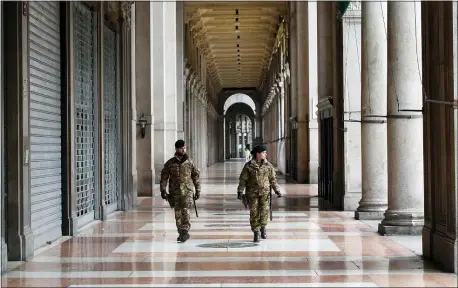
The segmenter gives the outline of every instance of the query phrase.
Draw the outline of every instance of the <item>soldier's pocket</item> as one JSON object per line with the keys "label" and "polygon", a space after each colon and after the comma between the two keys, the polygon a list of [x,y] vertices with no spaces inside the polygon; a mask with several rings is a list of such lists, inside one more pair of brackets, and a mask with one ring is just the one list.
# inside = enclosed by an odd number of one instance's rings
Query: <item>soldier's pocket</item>
{"label": "soldier's pocket", "polygon": [[191,195],[183,197],[182,198],[182,204],[184,208],[192,209],[191,208],[193,207],[193,202],[192,193]]}

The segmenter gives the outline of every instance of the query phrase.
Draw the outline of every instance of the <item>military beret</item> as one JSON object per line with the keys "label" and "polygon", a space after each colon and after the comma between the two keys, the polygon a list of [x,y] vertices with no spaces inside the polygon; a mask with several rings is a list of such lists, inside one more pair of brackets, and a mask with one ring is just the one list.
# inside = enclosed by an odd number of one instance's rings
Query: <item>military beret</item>
{"label": "military beret", "polygon": [[180,139],[181,140],[177,140],[175,143],[175,148],[181,148],[185,146],[185,142],[184,141]]}
{"label": "military beret", "polygon": [[255,146],[251,152],[253,154],[260,153],[266,151],[266,146],[262,144]]}

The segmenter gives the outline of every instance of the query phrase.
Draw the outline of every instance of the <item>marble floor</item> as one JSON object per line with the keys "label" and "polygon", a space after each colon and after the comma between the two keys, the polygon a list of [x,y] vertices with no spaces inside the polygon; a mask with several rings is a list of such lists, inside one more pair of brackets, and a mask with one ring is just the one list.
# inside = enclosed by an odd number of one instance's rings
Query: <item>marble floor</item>
{"label": "marble floor", "polygon": [[177,243],[173,212],[156,191],[154,198],[141,198],[137,209],[126,212],[117,212],[110,216],[108,221],[90,226],[75,237],[63,241],[37,254],[31,261],[14,266],[2,278],[2,287],[178,287],[182,286],[211,287],[433,287],[457,287],[457,279],[453,274],[443,273],[418,255],[418,243],[412,244],[421,238],[394,238],[378,236],[375,223],[356,221],[350,212],[319,211],[316,185],[285,184],[280,178],[280,186],[285,197],[273,200],[273,220],[267,227],[268,239],[256,244],[252,242],[248,212],[236,197],[237,179],[244,163],[228,162],[210,167],[201,173],[202,189],[201,198],[197,202],[199,218],[192,214],[191,238],[185,243]]}

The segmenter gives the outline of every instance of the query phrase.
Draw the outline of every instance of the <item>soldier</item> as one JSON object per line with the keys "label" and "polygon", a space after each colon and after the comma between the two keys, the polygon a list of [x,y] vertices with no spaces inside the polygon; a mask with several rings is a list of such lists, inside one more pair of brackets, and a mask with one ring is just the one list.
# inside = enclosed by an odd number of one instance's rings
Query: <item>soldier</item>
{"label": "soldier", "polygon": [[274,167],[266,160],[266,149],[264,145],[258,145],[252,150],[253,159],[245,164],[239,178],[239,185],[237,191],[238,199],[242,199],[243,190],[246,188],[246,196],[248,201],[248,205],[250,209],[250,222],[251,228],[254,234],[254,242],[259,242],[259,230],[261,233],[261,238],[266,239],[266,227],[269,217],[269,199],[270,187],[272,187],[276,194],[281,197],[280,189],[277,183]]}
{"label": "soldier", "polygon": [[[190,228],[190,210],[192,210],[194,186],[195,190],[194,200],[199,199],[201,190],[199,176],[200,172],[186,153],[186,148],[184,140],[178,140],[175,144],[176,152],[173,158],[169,159],[165,164],[161,174],[160,189],[162,198],[168,201],[170,205],[174,209],[176,225],[179,235],[176,241],[183,242],[187,241],[190,237],[188,232]],[[168,181],[170,194],[168,194],[166,190],[167,186]]]}

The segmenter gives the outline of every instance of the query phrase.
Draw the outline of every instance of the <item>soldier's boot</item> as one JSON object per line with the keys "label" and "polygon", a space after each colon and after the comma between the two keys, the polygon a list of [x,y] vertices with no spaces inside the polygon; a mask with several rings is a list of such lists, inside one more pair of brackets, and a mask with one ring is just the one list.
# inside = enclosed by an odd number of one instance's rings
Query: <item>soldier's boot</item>
{"label": "soldier's boot", "polygon": [[184,231],[179,231],[179,235],[177,239],[177,242],[182,242],[183,232]]}
{"label": "soldier's boot", "polygon": [[260,229],[261,233],[261,237],[262,239],[266,239],[267,238],[266,229],[265,227],[261,227],[261,231]]}
{"label": "soldier's boot", "polygon": [[187,241],[190,237],[189,233],[187,231],[183,231],[182,237],[181,240],[183,243]]}
{"label": "soldier's boot", "polygon": [[259,236],[259,232],[257,231],[255,232],[254,233],[254,237],[253,242],[258,243],[256,242],[260,242]]}

